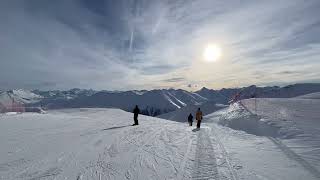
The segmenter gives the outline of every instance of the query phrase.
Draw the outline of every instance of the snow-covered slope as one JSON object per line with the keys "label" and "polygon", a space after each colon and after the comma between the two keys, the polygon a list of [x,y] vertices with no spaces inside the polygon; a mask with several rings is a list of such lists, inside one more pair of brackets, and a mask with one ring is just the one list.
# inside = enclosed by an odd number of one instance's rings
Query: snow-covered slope
{"label": "snow-covered slope", "polygon": [[309,99],[320,99],[320,92],[315,92],[317,93],[312,93],[300,96],[299,96],[295,98]]}
{"label": "snow-covered slope", "polygon": [[[263,98],[242,100],[241,102],[234,104],[219,118],[219,123],[237,130],[242,130],[248,133],[267,138],[290,158],[296,161],[314,176],[320,178],[320,120],[320,100],[316,98],[318,96],[308,95],[309,98],[291,98],[275,99]],[[316,97],[313,99],[310,97]]]}
{"label": "snow-covered slope", "polygon": [[200,105],[190,105],[182,108],[175,111],[159,115],[160,116],[156,116],[160,118],[176,121],[179,122],[187,122],[187,118],[190,113],[192,113],[192,114],[195,119],[195,114],[198,108],[200,108],[203,113],[203,115],[211,114],[213,112],[223,108],[227,107],[227,105],[218,104],[209,101]]}
{"label": "snow-covered slope", "polygon": [[[210,152],[206,146],[211,145],[209,139],[205,135],[202,144],[198,144],[197,133],[183,124],[145,116],[140,116],[140,126],[129,126],[132,122],[132,114],[116,109],[70,109],[68,110],[51,111],[46,114],[33,114],[27,113],[16,115],[4,115],[0,117],[0,138],[1,142],[0,157],[0,177],[7,180],[14,179],[127,179],[176,179],[215,178],[219,176],[227,178],[231,176],[230,172],[226,171],[224,165],[216,166],[212,147]],[[213,159],[204,159],[211,156]]]}
{"label": "snow-covered slope", "polygon": [[[222,115],[228,112],[224,109],[204,117],[202,129],[194,129],[186,124],[145,116],[139,116],[140,126],[129,126],[132,122],[132,114],[116,109],[69,109],[63,110],[50,111],[46,114],[25,113],[21,114],[0,116],[0,178],[5,180],[18,179],[75,179],[79,180],[92,179],[204,179],[238,180],[242,179],[251,180],[279,179],[298,180],[303,179],[314,180],[319,178],[319,169],[314,165],[320,161],[315,157],[312,163],[306,160],[297,153],[292,152],[283,142],[275,138],[271,139],[261,136],[257,136],[238,131],[216,124]],[[317,151],[317,147],[293,146],[294,147],[301,147],[310,154],[313,150]]]}

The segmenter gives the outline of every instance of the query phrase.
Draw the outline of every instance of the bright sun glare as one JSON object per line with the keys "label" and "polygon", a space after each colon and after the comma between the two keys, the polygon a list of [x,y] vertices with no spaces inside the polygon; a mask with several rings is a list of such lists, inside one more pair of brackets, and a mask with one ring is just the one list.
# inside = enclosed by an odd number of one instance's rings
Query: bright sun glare
{"label": "bright sun glare", "polygon": [[208,44],[205,48],[203,54],[204,60],[208,61],[209,62],[213,62],[218,60],[222,55],[222,51],[220,47],[218,45],[214,44]]}

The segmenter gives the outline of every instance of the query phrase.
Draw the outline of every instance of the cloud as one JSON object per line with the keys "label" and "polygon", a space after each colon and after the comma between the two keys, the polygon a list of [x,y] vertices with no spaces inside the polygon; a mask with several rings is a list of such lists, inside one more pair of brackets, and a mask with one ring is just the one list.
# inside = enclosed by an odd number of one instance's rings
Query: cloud
{"label": "cloud", "polygon": [[[255,84],[262,84],[311,81],[318,82],[320,62],[320,39],[318,35],[320,28],[320,21],[318,17],[319,1],[315,0],[304,2],[297,0],[285,0],[280,2],[275,0],[259,2],[251,0],[241,1],[217,1],[207,0],[191,1],[187,0],[171,1],[163,1],[121,0],[117,1],[103,0],[92,1],[86,0],[53,1],[45,0],[5,0],[0,2],[0,19],[1,23],[0,40],[0,88],[20,88],[65,89],[75,87],[101,89],[150,89],[160,87],[172,87],[173,81],[178,88],[186,88],[186,82],[212,88],[217,88]],[[201,56],[204,46],[210,42],[219,44],[223,51],[223,55],[219,62],[210,64],[203,62]]]}
{"label": "cloud", "polygon": [[278,74],[283,75],[281,74],[288,75],[297,74],[301,74],[304,72],[298,71],[287,71],[289,70],[285,71],[278,72]]}
{"label": "cloud", "polygon": [[185,78],[181,77],[177,77],[179,78],[173,78],[162,80],[164,82],[178,82],[185,81]]}

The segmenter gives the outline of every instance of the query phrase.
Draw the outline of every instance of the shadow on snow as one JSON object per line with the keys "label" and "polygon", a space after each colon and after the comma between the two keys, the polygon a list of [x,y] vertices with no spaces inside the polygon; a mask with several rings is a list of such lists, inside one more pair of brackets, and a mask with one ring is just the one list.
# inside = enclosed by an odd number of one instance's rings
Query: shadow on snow
{"label": "shadow on snow", "polygon": [[126,125],[124,126],[117,126],[108,128],[102,129],[102,131],[109,130],[122,128],[131,126],[133,125]]}

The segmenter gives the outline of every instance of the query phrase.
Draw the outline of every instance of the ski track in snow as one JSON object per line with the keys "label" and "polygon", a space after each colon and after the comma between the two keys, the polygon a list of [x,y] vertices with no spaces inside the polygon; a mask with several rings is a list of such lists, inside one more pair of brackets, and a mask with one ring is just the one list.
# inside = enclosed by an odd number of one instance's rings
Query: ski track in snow
{"label": "ski track in snow", "polygon": [[[151,147],[150,142],[155,141],[156,139],[163,130],[164,129],[159,129],[152,133],[152,135],[147,138],[142,145],[139,145],[134,142],[134,141],[127,139],[126,140],[130,143],[136,146],[137,146],[137,150],[135,152],[135,157],[130,163],[129,169],[128,169],[125,174],[127,179],[132,179],[129,177],[133,176],[137,176],[133,179],[141,179],[143,178],[142,174],[143,175],[139,170],[143,168],[144,165],[143,162],[151,164],[151,166],[148,166],[146,167],[150,169],[152,167],[153,169],[151,169],[152,173],[156,175],[157,177],[157,173],[155,169],[154,169],[153,162],[148,161],[148,156],[145,156],[146,153],[151,155],[156,156],[153,152],[150,151],[148,147]],[[158,156],[159,157],[163,159],[165,159],[164,157]],[[135,167],[139,167],[138,169]]]}
{"label": "ski track in snow", "polygon": [[[221,164],[226,164],[227,166],[228,172],[229,170],[229,175],[230,179],[234,180],[238,180],[238,176],[231,163],[231,161],[229,155],[221,141],[219,135],[218,135],[213,131],[215,130],[211,130],[211,132],[216,139],[216,145],[217,143],[221,152],[220,154],[223,156],[221,156],[223,163]],[[213,144],[212,141],[211,144]]]}
{"label": "ski track in snow", "polygon": [[192,179],[200,180],[215,179],[219,179],[219,175],[217,167],[215,153],[211,143],[208,136],[208,133],[205,132],[205,130],[200,130],[197,139],[196,149],[195,166],[194,171],[192,175]]}
{"label": "ski track in snow", "polygon": [[190,156],[191,147],[194,140],[193,138],[189,140],[188,146],[186,152],[183,157],[183,159],[180,166],[177,176],[177,180],[182,180],[185,173],[184,174],[186,162],[188,161],[188,159]]}
{"label": "ski track in snow", "polygon": [[[171,169],[176,169],[172,162],[172,157],[170,156],[166,157],[153,150],[159,143],[160,135],[165,132],[165,127],[159,126],[161,128],[154,130],[149,130],[146,128],[142,129],[138,126],[133,130],[126,132],[128,134],[123,134],[121,135],[123,138],[115,140],[113,144],[101,155],[99,155],[99,159],[104,159],[104,161],[98,160],[93,170],[89,170],[94,173],[83,177],[95,177],[95,174],[102,175],[111,179],[120,176],[124,175],[126,179],[143,179],[147,175],[140,170],[146,171],[150,171],[149,175],[154,179],[161,179],[157,171],[156,166],[159,161],[165,161],[173,168]],[[132,154],[133,158],[132,159],[128,158],[129,160],[127,168],[121,168],[128,170],[122,171],[116,167],[110,168],[105,168],[101,170],[102,167],[107,167],[115,162],[118,155],[122,155],[125,154]],[[99,171],[103,172],[96,173]],[[87,172],[84,173],[87,174]]]}
{"label": "ski track in snow", "polygon": [[[219,154],[213,149],[217,149],[216,142],[212,143],[209,127],[203,128],[197,132],[192,132],[190,128],[180,128],[168,125],[163,125],[156,129],[152,129],[148,130],[138,126],[121,134],[122,138],[116,139],[103,153],[99,155],[99,159],[96,164],[86,169],[81,175],[83,179],[105,177],[109,179],[119,179],[120,176],[124,179],[177,179],[229,179],[236,180],[231,173],[227,173],[224,177],[220,177],[215,155]],[[117,168],[117,160],[118,156],[130,156],[131,153],[133,157],[129,158],[126,167]],[[159,166],[164,166],[168,174],[163,174],[163,167],[158,169]],[[185,149],[180,148],[181,144],[186,144]],[[226,156],[226,154],[220,154],[219,157]],[[185,136],[187,132],[190,136]],[[164,148],[158,149],[159,146]],[[229,171],[233,168],[229,167]]]}

